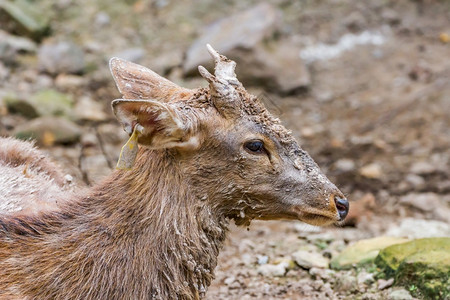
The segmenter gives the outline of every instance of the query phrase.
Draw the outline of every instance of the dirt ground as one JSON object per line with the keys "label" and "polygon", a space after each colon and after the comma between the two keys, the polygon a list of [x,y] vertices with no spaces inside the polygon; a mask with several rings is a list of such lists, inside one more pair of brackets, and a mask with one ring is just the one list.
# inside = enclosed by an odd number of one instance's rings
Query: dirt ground
{"label": "dirt ground", "polygon": [[[358,269],[343,271],[293,266],[284,275],[263,274],[261,265],[292,259],[292,254],[299,249],[306,249],[331,259],[347,245],[358,240],[382,235],[408,218],[449,222],[450,200],[450,29],[450,2],[429,0],[371,1],[330,0],[318,1],[291,1],[275,0],[269,2],[282,12],[282,26],[279,34],[299,45],[302,52],[310,79],[308,86],[292,93],[280,94],[258,85],[248,86],[249,90],[260,96],[274,114],[278,115],[328,176],[350,199],[351,210],[347,224],[343,227],[317,228],[294,222],[253,222],[249,228],[232,227],[229,237],[221,254],[215,280],[208,292],[207,299],[388,299],[396,287],[379,288],[380,282],[370,276],[370,271]],[[53,88],[71,95],[76,102],[85,97],[91,98],[105,115],[100,120],[76,120],[82,131],[80,141],[66,145],[50,143],[41,146],[72,175],[76,184],[94,184],[112,170],[126,137],[110,112],[110,101],[120,97],[107,70],[107,58],[130,49],[143,54],[139,62],[188,87],[207,85],[197,77],[184,77],[181,70],[186,51],[205,26],[214,21],[254,6],[258,1],[183,1],[125,1],[120,3],[61,0],[42,2],[43,7],[47,7],[52,29],[51,35],[36,45],[53,40],[71,40],[83,49],[88,71],[72,76],[81,81],[61,84],[61,76],[40,71],[36,53],[17,53],[12,62],[0,61],[0,97],[9,94],[30,95],[44,88]],[[0,115],[0,135],[11,135],[17,126],[28,121],[24,116],[6,111]],[[340,51],[336,50],[346,35],[357,39],[365,34],[375,38],[374,42],[360,40]],[[328,56],[324,49],[334,49],[333,56]],[[420,201],[407,200],[420,195]]]}

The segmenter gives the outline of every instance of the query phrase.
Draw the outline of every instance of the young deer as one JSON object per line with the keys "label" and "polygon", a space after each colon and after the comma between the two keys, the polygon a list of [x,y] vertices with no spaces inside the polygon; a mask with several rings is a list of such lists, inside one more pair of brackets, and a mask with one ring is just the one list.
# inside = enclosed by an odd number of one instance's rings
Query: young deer
{"label": "young deer", "polygon": [[[135,163],[130,170],[116,170],[103,182],[82,194],[42,193],[55,198],[33,200],[53,207],[34,213],[4,213],[0,219],[0,299],[202,299],[211,282],[219,251],[225,238],[229,220],[234,220],[239,225],[248,225],[252,219],[294,219],[317,225],[325,225],[342,221],[348,212],[348,203],[342,194],[320,171],[316,164],[277,119],[273,117],[255,97],[247,93],[234,73],[236,63],[219,54],[208,45],[208,50],[215,61],[215,75],[210,74],[204,67],[199,67],[200,74],[209,82],[209,89],[184,89],[141,66],[116,58],[110,60],[110,68],[123,98],[112,102],[114,113],[124,128],[140,145]],[[14,169],[23,184],[37,190],[38,184],[28,183],[41,171],[48,178],[61,175],[47,162],[36,162],[25,172],[26,153],[18,155],[8,145],[16,143],[17,150],[26,149],[39,156],[27,143],[3,138],[0,142],[0,167]],[[0,186],[0,198],[6,192],[12,198],[14,188]],[[130,167],[133,159],[132,155],[124,159]],[[53,185],[63,187],[59,179],[55,179]],[[28,196],[22,191],[23,204]]]}

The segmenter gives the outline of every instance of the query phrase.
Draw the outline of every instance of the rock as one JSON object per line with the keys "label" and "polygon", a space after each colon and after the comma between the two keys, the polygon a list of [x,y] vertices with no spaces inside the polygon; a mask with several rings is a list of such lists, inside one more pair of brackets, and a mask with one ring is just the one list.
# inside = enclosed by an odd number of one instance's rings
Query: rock
{"label": "rock", "polygon": [[350,172],[355,170],[355,162],[351,159],[339,159],[339,160],[335,162],[334,166],[337,171],[342,172]]}
{"label": "rock", "polygon": [[298,54],[300,49],[286,40],[282,41],[277,41],[270,44],[262,44],[250,50],[239,48],[230,50],[228,54],[230,58],[235,60],[237,64],[237,71],[240,80],[246,85],[261,85],[270,90],[276,90],[283,94],[291,93],[301,89],[307,88],[311,82],[309,71],[303,61]]}
{"label": "rock", "polygon": [[309,269],[309,274],[315,278],[320,278],[325,282],[330,281],[333,276],[335,276],[335,272],[334,270],[319,268],[312,267],[314,268]]}
{"label": "rock", "polygon": [[107,115],[103,110],[103,108],[101,104],[92,100],[90,97],[84,96],[79,99],[76,104],[74,110],[74,115],[77,120],[88,121],[103,121],[107,119]]}
{"label": "rock", "polygon": [[382,19],[391,25],[398,25],[401,21],[399,14],[394,10],[388,8],[384,8],[381,14]]}
{"label": "rock", "polygon": [[426,183],[423,177],[420,176],[415,174],[408,174],[405,178],[406,182],[413,188],[417,190],[422,188],[424,187]]}
{"label": "rock", "polygon": [[369,285],[374,282],[375,282],[374,275],[374,274],[366,272],[367,271],[363,270],[362,271],[361,270],[357,276],[357,282],[359,285],[364,284]]}
{"label": "rock", "polygon": [[434,173],[437,169],[434,165],[428,162],[424,161],[418,161],[420,162],[416,162],[411,166],[410,171],[415,174],[420,175],[426,175]]}
{"label": "rock", "polygon": [[32,53],[36,51],[37,47],[35,43],[29,39],[24,37],[14,36],[7,33],[1,30],[0,31],[0,58],[3,62],[8,63],[12,63],[16,61],[16,56],[20,53]]}
{"label": "rock", "polygon": [[401,221],[400,225],[394,224],[386,231],[385,235],[393,237],[403,237],[412,239],[416,238],[437,237],[441,237],[450,236],[450,226],[448,223],[432,220],[426,220],[410,218],[406,218]]}
{"label": "rock", "polygon": [[330,261],[319,253],[312,252],[301,250],[298,251],[293,253],[292,256],[297,264],[302,267],[306,269],[310,269],[314,267],[319,268],[328,268],[329,262]]}
{"label": "rock", "polygon": [[256,45],[265,39],[273,35],[279,26],[280,12],[272,6],[266,3],[262,3],[249,9],[218,21],[208,26],[187,51],[183,69],[186,75],[197,71],[198,64],[207,67],[212,67],[209,56],[206,50],[205,46],[208,42],[220,53],[227,56],[231,50],[238,48],[251,49]]}
{"label": "rock", "polygon": [[227,277],[224,281],[224,284],[228,286],[232,284],[236,279],[234,276],[229,276],[231,277]]}
{"label": "rock", "polygon": [[358,289],[358,287],[356,277],[351,274],[347,273],[339,274],[341,275],[336,278],[336,286],[337,290],[342,291],[352,292]]}
{"label": "rock", "polygon": [[119,144],[125,144],[126,142],[129,138],[128,134],[119,126],[116,124],[102,124],[98,126],[98,133],[100,137],[104,143]]}
{"label": "rock", "polygon": [[137,63],[145,57],[146,52],[144,49],[140,48],[128,48],[130,49],[126,49],[121,52],[117,53],[111,56],[121,58],[132,62]]}
{"label": "rock", "polygon": [[71,144],[77,142],[81,135],[81,130],[77,125],[63,118],[55,117],[40,117],[16,127],[12,134],[21,139],[35,139],[39,145],[50,146],[54,144]]}
{"label": "rock", "polygon": [[61,93],[51,89],[40,91],[30,97],[28,101],[36,110],[40,116],[47,116],[51,115],[60,116],[71,116],[72,112],[73,100],[71,96],[66,94]]}
{"label": "rock", "polygon": [[444,209],[441,204],[441,198],[439,195],[429,192],[431,193],[409,194],[401,197],[400,199],[400,203],[404,205],[408,205],[418,209],[425,212],[430,211],[432,211],[438,208]]}
{"label": "rock", "polygon": [[398,289],[389,293],[388,298],[388,299],[393,300],[412,300],[414,299],[409,292],[404,289]]}
{"label": "rock", "polygon": [[82,87],[86,84],[86,80],[82,76],[67,74],[60,74],[56,77],[55,82],[55,86],[60,90],[73,92]]}
{"label": "rock", "polygon": [[74,43],[66,41],[62,42],[52,42],[44,43],[40,48],[38,52],[38,63],[40,70],[51,74],[68,73],[76,74],[77,73],[82,73],[85,67],[84,51]]}
{"label": "rock", "polygon": [[391,278],[387,280],[381,279],[377,280],[378,290],[382,290],[388,288],[392,286],[394,282],[394,278]]}
{"label": "rock", "polygon": [[361,12],[357,11],[354,11],[351,13],[346,17],[345,17],[343,21],[345,25],[346,26],[350,29],[354,31],[359,31],[365,29],[367,26],[367,22],[366,18]]}
{"label": "rock", "polygon": [[[88,181],[92,184],[98,182],[106,177],[112,171],[109,167],[108,162],[104,155],[99,151],[98,147],[92,147],[92,149],[88,148],[83,149],[83,155],[81,161],[80,167],[82,171],[86,174]],[[86,151],[88,149],[91,151]]]}
{"label": "rock", "polygon": [[382,169],[380,165],[376,163],[373,163],[362,167],[359,171],[360,174],[365,177],[371,179],[379,179],[381,178],[383,174]]}
{"label": "rock", "polygon": [[110,16],[105,12],[104,11],[100,11],[100,12],[96,14],[95,19],[95,24],[100,27],[103,27],[110,24],[110,20],[111,20]]}
{"label": "rock", "polygon": [[415,285],[427,299],[443,299],[450,294],[450,238],[428,238],[415,240],[405,243],[391,246],[384,249],[380,252],[375,261],[378,266],[383,269],[388,276],[394,276],[396,284],[404,285],[408,286]]}
{"label": "rock", "polygon": [[38,111],[37,111],[33,105],[32,105],[27,101],[16,96],[17,95],[9,94],[11,95],[6,95],[3,99],[3,100],[7,107],[9,112],[13,113],[17,113],[22,115],[29,119],[38,117],[39,115]]}
{"label": "rock", "polygon": [[257,272],[262,275],[268,277],[280,277],[285,275],[289,266],[289,262],[283,261],[277,264],[265,264],[258,267]]}
{"label": "rock", "polygon": [[348,269],[354,266],[360,266],[369,263],[373,262],[377,256],[380,250],[386,247],[394,244],[403,243],[408,241],[408,239],[400,238],[384,237],[371,238],[373,239],[360,240],[344,249],[339,255],[332,260],[330,264],[331,268],[336,269]]}
{"label": "rock", "polygon": [[2,17],[0,24],[1,28],[7,28],[8,31],[16,33],[20,35],[25,35],[39,41],[42,36],[48,32],[49,26],[49,18],[47,14],[43,12],[40,4],[23,0],[16,0],[12,1],[6,0],[4,1],[0,1],[0,14]]}
{"label": "rock", "polygon": [[319,233],[307,235],[306,238],[308,241],[313,242],[322,241],[328,243],[332,242],[335,238],[335,234],[334,236],[333,232],[322,232],[324,233]]}
{"label": "rock", "polygon": [[268,263],[269,257],[265,255],[259,255],[257,258],[257,262],[259,265],[263,265]]}

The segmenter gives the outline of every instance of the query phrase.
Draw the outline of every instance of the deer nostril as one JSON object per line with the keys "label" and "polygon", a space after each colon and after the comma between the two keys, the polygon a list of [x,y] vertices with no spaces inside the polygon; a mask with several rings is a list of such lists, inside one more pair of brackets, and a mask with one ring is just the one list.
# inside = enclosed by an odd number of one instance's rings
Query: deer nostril
{"label": "deer nostril", "polygon": [[348,213],[349,209],[349,204],[347,199],[346,198],[342,198],[338,196],[335,196],[335,204],[341,221],[344,220]]}

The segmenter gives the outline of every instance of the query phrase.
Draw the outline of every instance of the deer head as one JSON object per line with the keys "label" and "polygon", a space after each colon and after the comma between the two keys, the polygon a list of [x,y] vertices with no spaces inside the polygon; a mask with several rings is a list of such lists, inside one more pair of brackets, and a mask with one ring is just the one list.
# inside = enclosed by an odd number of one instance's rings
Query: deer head
{"label": "deer head", "polygon": [[209,84],[209,89],[202,88],[191,90],[182,88],[144,67],[116,58],[111,59],[110,68],[123,99],[112,101],[113,111],[128,134],[135,132],[138,143],[150,151],[142,152],[138,159],[146,159],[145,155],[154,151],[163,151],[180,172],[198,201],[210,206],[214,212],[235,220],[237,224],[249,224],[252,219],[296,219],[315,225],[325,225],[344,220],[349,207],[344,195],[324,176],[315,162],[299,145],[278,119],[271,115],[257,98],[246,91],[235,75],[235,62],[218,53],[208,44],[208,50],[215,61],[214,76],[200,65],[199,71]]}

